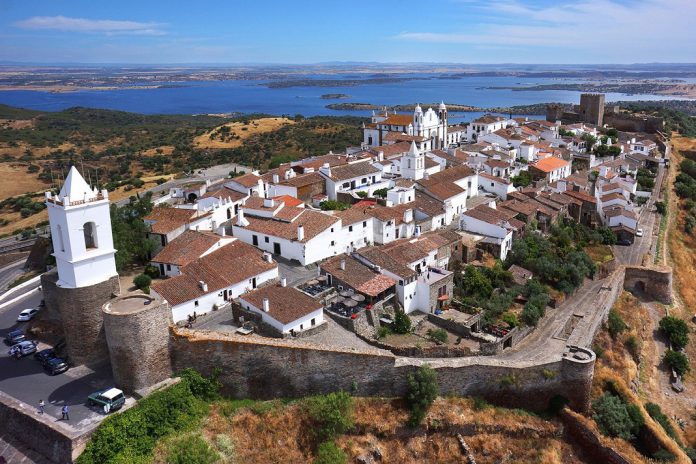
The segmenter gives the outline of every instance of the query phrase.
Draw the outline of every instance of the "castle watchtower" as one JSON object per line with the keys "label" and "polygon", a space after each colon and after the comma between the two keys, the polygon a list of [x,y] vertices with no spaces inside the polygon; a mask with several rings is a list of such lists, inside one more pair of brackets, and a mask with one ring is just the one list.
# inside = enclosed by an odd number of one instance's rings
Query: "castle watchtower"
{"label": "castle watchtower", "polygon": [[46,200],[57,271],[42,275],[42,283],[47,311],[58,313],[65,337],[69,358],[73,364],[89,364],[103,360],[109,355],[103,329],[101,306],[120,290],[116,268],[110,217],[110,204],[107,190],[98,191],[89,185],[75,167],[71,168],[58,196],[46,191]]}
{"label": "castle watchtower", "polygon": [[602,126],[603,122],[605,103],[605,94],[581,94],[580,101],[580,113],[582,116],[584,122],[598,126]]}

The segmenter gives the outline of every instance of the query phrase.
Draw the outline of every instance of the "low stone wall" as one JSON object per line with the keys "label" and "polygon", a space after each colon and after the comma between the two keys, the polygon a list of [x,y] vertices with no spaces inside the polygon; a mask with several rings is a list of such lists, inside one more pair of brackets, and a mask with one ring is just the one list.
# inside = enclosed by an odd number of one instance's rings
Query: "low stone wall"
{"label": "low stone wall", "polygon": [[634,291],[640,294],[654,299],[665,304],[671,304],[673,300],[672,295],[672,271],[670,267],[657,266],[647,267],[631,266],[627,266],[625,270],[624,289],[630,291]]}
{"label": "low stone wall", "polygon": [[535,329],[535,327],[527,326],[523,328],[515,327],[505,336],[494,342],[484,343],[480,343],[480,351],[482,355],[491,356],[500,354],[507,348],[511,348]]}
{"label": "low stone wall", "polygon": [[601,441],[599,434],[586,423],[586,419],[579,414],[565,408],[561,411],[560,416],[565,428],[566,434],[580,444],[585,454],[592,458],[594,462],[610,464],[631,464],[630,460],[612,448],[604,445]]}
{"label": "low stone wall", "polygon": [[26,444],[30,448],[39,453],[52,462],[59,464],[71,463],[82,451],[91,435],[91,431],[81,435],[64,432],[50,420],[42,420],[35,418],[36,414],[35,408],[22,403],[0,391],[0,434],[7,434]]}
{"label": "low stone wall", "polygon": [[[440,316],[433,313],[427,313],[427,320],[437,326],[463,337],[471,337],[471,327],[457,321]],[[478,322],[478,318],[475,318],[469,322],[473,325]]]}
{"label": "low stone wall", "polygon": [[267,399],[281,397],[299,397],[326,393],[340,390],[351,391],[360,396],[401,396],[405,393],[408,376],[424,363],[431,365],[438,373],[441,394],[481,396],[496,404],[540,410],[547,408],[550,399],[558,395],[565,396],[573,407],[584,411],[589,407],[589,388],[591,383],[595,358],[591,351],[584,350],[585,360],[568,356],[552,362],[536,364],[490,360],[482,357],[423,359],[399,357],[376,350],[347,350],[329,349],[308,343],[250,339],[228,334],[172,328],[171,341],[174,371],[192,367],[207,375],[222,367],[220,379],[224,386],[224,393],[234,396]]}

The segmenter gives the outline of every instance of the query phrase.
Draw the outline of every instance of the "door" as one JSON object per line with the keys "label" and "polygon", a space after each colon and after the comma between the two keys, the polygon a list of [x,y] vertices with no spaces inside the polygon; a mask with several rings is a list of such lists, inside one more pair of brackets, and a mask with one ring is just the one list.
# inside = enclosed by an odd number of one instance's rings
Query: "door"
{"label": "door", "polygon": [[280,255],[281,253],[281,247],[280,243],[274,242],[274,254],[276,254]]}
{"label": "door", "polygon": [[252,277],[252,289],[256,289],[257,285],[257,281],[255,276],[253,279]]}
{"label": "door", "polygon": [[254,246],[258,246],[258,236],[254,235],[252,237],[252,243]]}

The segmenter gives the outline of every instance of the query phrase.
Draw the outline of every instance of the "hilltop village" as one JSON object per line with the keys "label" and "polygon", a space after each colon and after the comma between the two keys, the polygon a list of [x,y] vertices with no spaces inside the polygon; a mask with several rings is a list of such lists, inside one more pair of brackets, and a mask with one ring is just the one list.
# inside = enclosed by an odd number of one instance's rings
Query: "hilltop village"
{"label": "hilltop village", "polygon": [[[286,162],[264,172],[236,170],[218,181],[194,176],[130,201],[148,203],[136,241],[149,243],[145,265],[117,271],[112,220],[116,211],[107,191],[92,186],[74,165],[59,190],[45,193],[55,268],[39,276],[42,310],[27,330],[69,362],[72,378],[127,395],[126,406],[171,382],[172,374],[192,369],[216,378],[224,392],[238,398],[298,397],[346,390],[358,396],[401,397],[413,374],[426,364],[438,372],[443,392],[480,397],[502,405],[543,411],[556,400],[581,414],[589,411],[595,359],[592,342],[624,288],[647,293],[664,303],[671,302],[671,271],[646,263],[644,255],[655,253],[660,189],[671,154],[660,120],[623,115],[618,108],[605,107],[603,95],[585,95],[572,112],[550,105],[545,120],[486,114],[466,124],[450,125],[444,102],[435,109],[417,106],[411,115],[377,110],[362,127],[363,142],[344,151]],[[79,427],[63,434],[59,446],[30,445],[57,462],[78,456],[101,417],[85,408]],[[30,390],[17,383],[8,394],[30,403]],[[18,404],[8,416],[21,431],[24,412]],[[83,392],[63,390],[81,405]]]}

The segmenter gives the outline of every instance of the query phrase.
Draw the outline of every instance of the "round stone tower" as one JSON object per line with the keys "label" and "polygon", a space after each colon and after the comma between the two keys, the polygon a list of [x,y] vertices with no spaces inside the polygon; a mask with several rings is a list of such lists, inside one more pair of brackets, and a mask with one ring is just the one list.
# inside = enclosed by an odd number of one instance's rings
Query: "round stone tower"
{"label": "round stone tower", "polygon": [[171,322],[171,310],[166,301],[141,293],[131,293],[117,298],[105,304],[102,309],[105,331],[114,379],[117,386],[129,393],[151,386],[171,376],[172,372],[169,344],[169,326]]}

